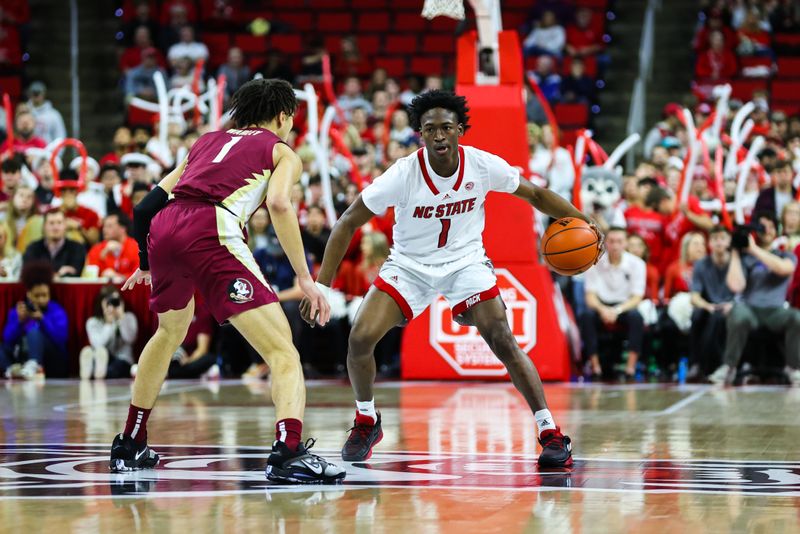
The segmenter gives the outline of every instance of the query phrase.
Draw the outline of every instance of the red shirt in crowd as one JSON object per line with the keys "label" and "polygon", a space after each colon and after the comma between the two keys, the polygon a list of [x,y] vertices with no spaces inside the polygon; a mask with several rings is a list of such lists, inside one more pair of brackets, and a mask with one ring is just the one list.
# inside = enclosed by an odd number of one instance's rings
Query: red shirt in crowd
{"label": "red shirt in crowd", "polygon": [[659,301],[660,274],[655,266],[648,262],[646,265],[646,279],[645,298],[655,301]]}
{"label": "red shirt in crowd", "polygon": [[86,264],[98,266],[100,276],[108,269],[112,269],[118,273],[127,277],[133,274],[139,266],[138,245],[135,239],[128,237],[123,243],[119,256],[109,253],[104,256],[101,254],[109,241],[103,241],[96,244],[88,251]]}
{"label": "red shirt in crowd", "polygon": [[566,40],[567,44],[576,49],[579,54],[585,49],[595,46],[603,46],[602,35],[590,26],[584,29],[573,24],[569,26],[566,31]]}
{"label": "red shirt in crowd", "polygon": [[348,299],[366,295],[369,288],[377,276],[380,269],[379,266],[365,268],[361,262],[357,263],[350,260],[344,260],[339,268],[338,273],[332,284],[332,288],[339,290],[345,294]]}
{"label": "red shirt in crowd", "polygon": [[[15,135],[13,142],[13,151],[20,153],[24,153],[29,148],[44,148],[48,145],[42,138],[35,136],[31,136],[29,139],[25,140]],[[6,140],[0,147],[0,153],[3,153],[7,151],[9,147],[8,140]]]}
{"label": "red shirt in crowd", "polygon": [[[122,72],[125,72],[140,65],[142,62],[142,48],[136,46],[132,46],[125,49],[120,59],[119,67]],[[162,52],[157,49],[155,55],[158,65],[163,68],[166,68],[166,62]],[[147,47],[152,50],[152,47]]]}
{"label": "red shirt in crowd", "polygon": [[726,49],[720,52],[716,52],[711,49],[701,53],[697,61],[695,74],[697,78],[702,78],[715,80],[731,78],[737,74],[738,70],[738,65],[736,57],[730,50]]}
{"label": "red shirt in crowd", "polygon": [[693,47],[697,53],[702,53],[708,50],[710,46],[709,39],[710,34],[714,31],[719,31],[723,34],[725,46],[728,49],[733,49],[738,40],[735,32],[730,28],[726,26],[716,30],[712,29],[705,25],[697,34],[694,40]]}
{"label": "red shirt in crowd", "polygon": [[[659,268],[662,272],[666,272],[667,267],[674,261],[680,257],[681,240],[689,232],[697,229],[694,225],[681,211],[677,211],[676,213],[664,216],[664,225],[663,240],[664,250]],[[709,215],[701,208],[699,199],[696,196],[690,195],[687,203],[689,211],[698,215]]]}
{"label": "red shirt in crowd", "polygon": [[658,267],[661,263],[663,243],[663,230],[664,220],[663,216],[652,210],[634,205],[628,208],[624,213],[629,234],[636,234],[642,237],[650,251],[650,263]]}
{"label": "red shirt in crowd", "polygon": [[664,286],[664,299],[667,300],[673,297],[676,293],[689,292],[693,269],[691,265],[683,264],[679,259],[669,264],[666,270]]}
{"label": "red shirt in crowd", "polygon": [[80,205],[78,205],[72,210],[67,210],[62,205],[61,210],[65,215],[66,218],[70,218],[78,220],[84,230],[92,228],[99,228],[100,224],[100,220],[98,214],[93,210]]}

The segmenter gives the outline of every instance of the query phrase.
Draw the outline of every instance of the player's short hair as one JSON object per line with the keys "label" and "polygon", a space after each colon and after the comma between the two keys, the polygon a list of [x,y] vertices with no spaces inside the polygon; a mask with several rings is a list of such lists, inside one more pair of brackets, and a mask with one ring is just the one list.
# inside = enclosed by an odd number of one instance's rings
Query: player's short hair
{"label": "player's short hair", "polygon": [[236,91],[231,100],[231,117],[236,128],[244,128],[250,125],[270,122],[283,112],[289,115],[294,115],[298,105],[294,90],[287,81],[278,79],[255,79],[245,83]]}
{"label": "player's short hair", "polygon": [[407,109],[409,116],[410,126],[416,131],[420,131],[421,127],[421,117],[428,111],[435,108],[442,108],[457,114],[458,122],[462,125],[465,132],[470,128],[467,102],[465,97],[457,95],[451,92],[438,90],[431,90],[415,97]]}

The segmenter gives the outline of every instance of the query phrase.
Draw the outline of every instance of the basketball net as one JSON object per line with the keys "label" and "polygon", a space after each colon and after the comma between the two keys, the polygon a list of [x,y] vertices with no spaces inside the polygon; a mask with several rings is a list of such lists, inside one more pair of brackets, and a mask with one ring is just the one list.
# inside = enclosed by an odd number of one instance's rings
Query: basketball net
{"label": "basketball net", "polygon": [[423,9],[422,16],[430,20],[438,16],[446,16],[458,20],[465,20],[465,13],[463,0],[425,0]]}

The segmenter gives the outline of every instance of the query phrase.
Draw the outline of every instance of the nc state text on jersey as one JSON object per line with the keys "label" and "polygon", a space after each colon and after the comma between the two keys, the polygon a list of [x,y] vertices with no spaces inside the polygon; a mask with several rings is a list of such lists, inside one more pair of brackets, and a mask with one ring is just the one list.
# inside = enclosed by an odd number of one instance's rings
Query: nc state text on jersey
{"label": "nc state text on jersey", "polygon": [[414,209],[413,218],[419,218],[424,219],[448,217],[454,215],[468,212],[475,209],[476,198],[472,198],[451,203],[443,204],[436,206],[419,206]]}

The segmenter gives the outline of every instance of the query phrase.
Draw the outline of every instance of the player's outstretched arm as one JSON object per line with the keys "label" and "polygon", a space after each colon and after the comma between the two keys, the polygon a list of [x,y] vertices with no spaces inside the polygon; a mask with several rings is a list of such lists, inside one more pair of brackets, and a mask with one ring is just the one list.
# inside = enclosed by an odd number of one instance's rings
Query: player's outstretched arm
{"label": "player's outstretched arm", "polygon": [[151,221],[155,216],[166,204],[170,193],[177,183],[186,168],[187,159],[185,159],[164,178],[158,184],[154,189],[150,191],[134,209],[134,218],[133,222],[134,232],[134,237],[139,247],[139,267],[123,285],[122,290],[132,289],[136,285],[141,283],[150,284],[149,265],[149,260],[147,252],[147,236],[150,230]]}
{"label": "player's outstretched arm", "polygon": [[534,185],[526,180],[521,179],[518,189],[512,194],[528,202],[535,208],[545,214],[556,219],[567,217],[577,218],[587,222],[592,223],[590,219],[569,202],[557,194],[549,190]]}
{"label": "player's outstretched arm", "polygon": [[333,228],[325,249],[321,268],[317,279],[318,283],[330,287],[337,270],[351,242],[356,231],[376,215],[368,209],[359,195],[355,202],[350,206],[336,223]]}
{"label": "player's outstretched arm", "polygon": [[330,314],[330,307],[327,301],[314,283],[309,272],[297,217],[291,201],[291,191],[293,186],[299,179],[302,172],[302,162],[299,156],[286,145],[279,143],[273,148],[273,160],[276,165],[269,182],[267,193],[267,205],[272,223],[279,241],[297,276],[298,283],[306,296],[308,296],[312,306],[312,316],[318,316],[319,323],[323,325],[328,321]]}

